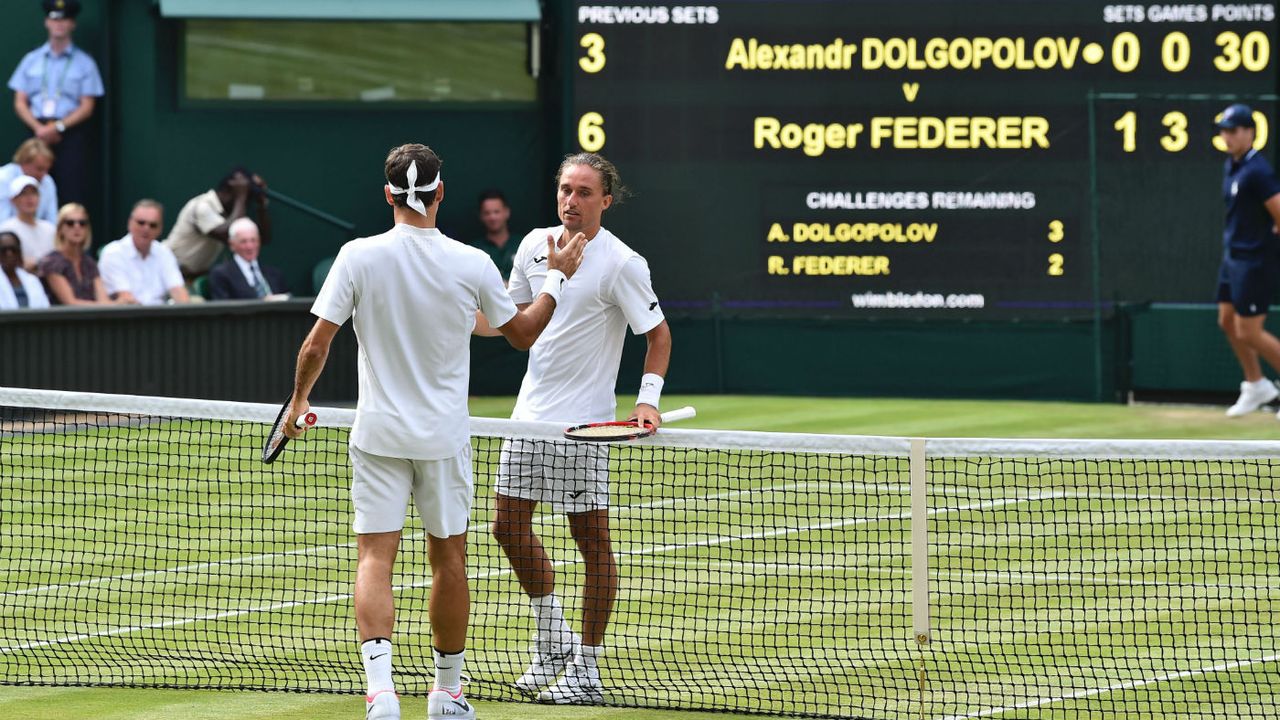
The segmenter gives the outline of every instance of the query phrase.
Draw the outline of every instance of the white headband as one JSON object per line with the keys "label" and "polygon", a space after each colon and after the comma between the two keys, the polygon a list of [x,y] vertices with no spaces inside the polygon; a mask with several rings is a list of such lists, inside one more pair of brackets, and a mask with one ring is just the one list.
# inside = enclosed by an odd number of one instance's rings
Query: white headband
{"label": "white headband", "polygon": [[412,161],[406,173],[408,188],[400,188],[388,181],[388,186],[393,195],[407,194],[407,204],[416,211],[425,216],[427,215],[426,209],[423,203],[417,196],[418,192],[434,191],[439,185],[441,181],[441,177],[439,171],[432,182],[424,186],[417,186],[418,171],[416,161]]}

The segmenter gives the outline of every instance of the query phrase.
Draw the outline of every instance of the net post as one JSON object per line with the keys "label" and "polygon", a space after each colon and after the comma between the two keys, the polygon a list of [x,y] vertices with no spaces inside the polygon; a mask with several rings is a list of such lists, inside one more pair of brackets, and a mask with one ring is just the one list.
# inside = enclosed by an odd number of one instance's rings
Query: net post
{"label": "net post", "polygon": [[911,440],[910,451],[911,511],[913,610],[914,635],[919,644],[926,645],[930,640],[930,620],[928,570],[928,514],[925,449],[926,440],[916,438]]}
{"label": "net post", "polygon": [[928,513],[926,459],[926,440],[914,437],[910,442],[909,472],[911,488],[912,584],[913,628],[919,651],[919,692],[920,718],[926,718],[926,704],[927,681],[925,652],[931,639],[928,573]]}

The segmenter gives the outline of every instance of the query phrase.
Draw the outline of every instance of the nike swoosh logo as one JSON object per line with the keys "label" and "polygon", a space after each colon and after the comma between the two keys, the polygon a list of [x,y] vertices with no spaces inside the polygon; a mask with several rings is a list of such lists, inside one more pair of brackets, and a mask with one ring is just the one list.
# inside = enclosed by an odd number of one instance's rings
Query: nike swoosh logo
{"label": "nike swoosh logo", "polygon": [[375,655],[370,657],[370,661],[373,661],[378,659],[387,655],[387,653],[382,653],[384,654]]}
{"label": "nike swoosh logo", "polygon": [[560,280],[560,288],[563,289],[563,287],[566,281],[566,279],[562,278]]}
{"label": "nike swoosh logo", "polygon": [[464,712],[470,711],[470,707],[468,703],[464,701],[453,700],[452,703],[459,708]]}
{"label": "nike swoosh logo", "polygon": [[658,303],[657,301],[653,301],[655,302],[651,302],[649,306],[649,310],[652,311],[657,307]]}
{"label": "nike swoosh logo", "polygon": [[533,261],[536,265],[536,263],[540,263],[546,260],[548,256],[537,256],[533,258]]}
{"label": "nike swoosh logo", "polygon": [[567,496],[572,499],[575,499],[584,493],[586,491],[576,491],[574,492],[567,492]]}

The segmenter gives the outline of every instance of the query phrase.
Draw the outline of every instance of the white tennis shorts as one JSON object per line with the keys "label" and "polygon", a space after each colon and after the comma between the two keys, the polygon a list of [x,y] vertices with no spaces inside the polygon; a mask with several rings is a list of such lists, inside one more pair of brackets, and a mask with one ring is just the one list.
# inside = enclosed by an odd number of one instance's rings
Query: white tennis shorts
{"label": "white tennis shorts", "polygon": [[352,466],[352,496],[355,518],[352,526],[356,534],[400,531],[404,527],[407,502],[412,497],[428,534],[441,539],[464,533],[467,528],[474,493],[472,478],[472,447],[467,442],[455,457],[436,460],[416,460],[386,457],[365,452],[353,445],[348,447]]}
{"label": "white tennis shorts", "polygon": [[505,440],[500,455],[495,490],[500,495],[550,504],[556,512],[572,514],[608,508],[609,448],[603,444],[518,440]]}

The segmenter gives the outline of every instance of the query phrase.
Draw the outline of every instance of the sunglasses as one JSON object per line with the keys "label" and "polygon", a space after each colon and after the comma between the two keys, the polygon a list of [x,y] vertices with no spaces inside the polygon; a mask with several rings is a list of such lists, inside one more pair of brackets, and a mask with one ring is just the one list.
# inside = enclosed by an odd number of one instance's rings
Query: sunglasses
{"label": "sunglasses", "polygon": [[4,253],[11,252],[16,253],[20,252],[19,247],[10,245],[6,245],[4,246],[0,246],[0,253]]}
{"label": "sunglasses", "polygon": [[138,225],[148,227],[152,229],[157,229],[161,226],[159,222],[142,220],[143,219],[133,219],[133,222]]}
{"label": "sunglasses", "polygon": [[86,219],[66,219],[62,221],[62,224],[70,226],[81,226],[85,227],[89,226],[89,221]]}

